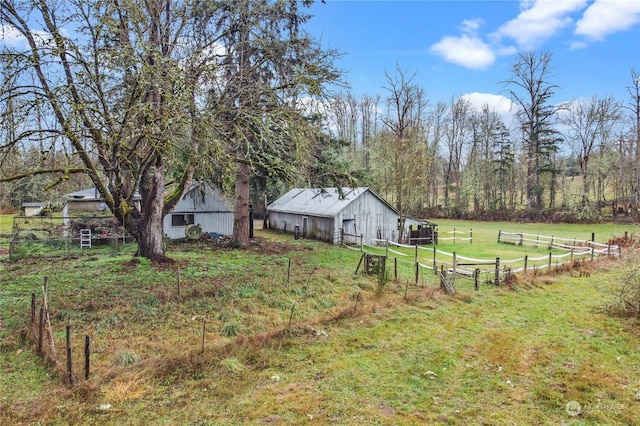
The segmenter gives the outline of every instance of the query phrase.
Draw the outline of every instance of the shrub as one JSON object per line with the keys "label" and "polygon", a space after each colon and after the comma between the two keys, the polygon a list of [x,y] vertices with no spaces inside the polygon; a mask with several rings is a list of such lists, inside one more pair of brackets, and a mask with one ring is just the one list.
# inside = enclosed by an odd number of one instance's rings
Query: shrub
{"label": "shrub", "polygon": [[640,265],[635,258],[636,254],[632,252],[620,260],[618,272],[612,274],[602,285],[603,290],[612,297],[606,306],[606,308],[609,312],[618,315],[640,317]]}

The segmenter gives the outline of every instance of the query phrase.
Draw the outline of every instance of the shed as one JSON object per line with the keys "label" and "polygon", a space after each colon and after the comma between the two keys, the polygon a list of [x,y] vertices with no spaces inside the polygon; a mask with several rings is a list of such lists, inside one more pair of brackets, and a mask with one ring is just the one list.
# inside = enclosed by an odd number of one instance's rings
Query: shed
{"label": "shed", "polygon": [[231,235],[233,231],[234,215],[234,206],[232,200],[227,199],[217,190],[207,184],[198,182],[191,185],[185,194],[178,202],[171,212],[163,218],[163,232],[170,239],[184,238],[186,229],[191,225],[198,225],[203,233],[215,236]]}
{"label": "shed", "polygon": [[362,235],[365,244],[373,244],[375,239],[397,241],[400,232],[404,235],[404,227],[420,221],[405,220],[402,227],[398,211],[369,187],[344,188],[294,188],[268,206],[267,211],[270,228],[294,233],[296,225],[301,236],[329,242],[335,244],[341,243],[341,233],[347,234],[344,242],[359,242],[359,238],[354,238],[349,235]]}
{"label": "shed", "polygon": [[21,204],[24,211],[24,216],[27,217],[35,216],[39,215],[42,211],[44,207],[44,203],[38,202],[25,202]]}
{"label": "shed", "polygon": [[[215,236],[228,235],[232,234],[233,230],[234,213],[233,204],[230,200],[224,198],[219,191],[204,183],[198,182],[192,184],[185,194],[178,202],[171,212],[163,218],[163,232],[168,238],[173,239],[185,238],[185,230],[191,225],[199,225],[202,232]],[[81,212],[102,212],[108,209],[104,200],[96,188],[90,188],[68,194],[63,207],[63,215],[65,223],[69,223],[69,218]],[[134,202],[140,202],[140,196],[136,193],[134,197]]]}

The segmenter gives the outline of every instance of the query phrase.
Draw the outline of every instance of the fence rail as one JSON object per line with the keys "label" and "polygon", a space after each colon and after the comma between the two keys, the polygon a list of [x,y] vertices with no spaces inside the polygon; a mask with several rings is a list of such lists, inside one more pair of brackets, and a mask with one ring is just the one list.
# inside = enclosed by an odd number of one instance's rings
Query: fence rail
{"label": "fence rail", "polygon": [[527,255],[510,259],[481,259],[458,255],[454,252],[448,252],[432,247],[401,244],[388,240],[374,239],[371,244],[365,244],[361,238],[359,246],[346,246],[352,249],[360,251],[365,255],[383,256],[387,259],[393,259],[396,280],[398,271],[397,264],[411,265],[415,270],[415,280],[417,285],[421,271],[428,271],[433,274],[451,278],[452,283],[456,275],[476,279],[476,288],[479,274],[484,274],[490,277],[488,281],[498,285],[511,275],[517,273],[535,273],[552,270],[577,261],[593,261],[601,257],[619,256],[621,249],[619,245],[601,244],[589,241],[551,237],[520,233],[511,233],[500,231],[497,241],[504,242],[536,242],[536,247],[545,247],[549,250],[548,254],[537,257],[531,257]]}
{"label": "fence rail", "polygon": [[[473,232],[472,228],[467,231],[456,230],[456,227],[451,231],[439,231],[438,241],[452,241],[455,245],[456,241],[469,241],[472,245],[473,239]],[[451,237],[442,237],[443,234],[454,235]],[[459,233],[461,235],[468,235],[468,237],[458,237]]]}

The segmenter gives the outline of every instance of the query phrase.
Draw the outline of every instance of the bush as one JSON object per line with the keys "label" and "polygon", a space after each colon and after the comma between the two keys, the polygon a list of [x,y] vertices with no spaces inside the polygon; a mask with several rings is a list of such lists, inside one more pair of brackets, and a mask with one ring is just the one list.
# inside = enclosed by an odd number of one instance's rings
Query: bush
{"label": "bush", "polygon": [[619,261],[619,270],[611,275],[607,281],[603,283],[603,290],[612,297],[606,306],[606,310],[616,315],[640,317],[640,266],[636,258],[637,254],[632,251]]}

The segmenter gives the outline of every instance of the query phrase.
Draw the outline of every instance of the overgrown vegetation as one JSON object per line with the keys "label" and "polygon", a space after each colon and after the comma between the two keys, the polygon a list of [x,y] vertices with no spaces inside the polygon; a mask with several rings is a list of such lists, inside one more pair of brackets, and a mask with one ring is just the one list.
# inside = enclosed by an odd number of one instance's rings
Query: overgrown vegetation
{"label": "overgrown vegetation", "polygon": [[[456,297],[440,294],[436,276],[424,276],[417,286],[403,274],[397,283],[388,276],[353,276],[360,254],[356,251],[258,230],[258,239],[251,248],[231,249],[209,244],[206,240],[172,245],[169,250],[176,265],[158,264],[142,259],[131,260],[134,248],[126,245],[119,254],[53,258],[44,263],[31,259],[0,263],[0,366],[0,388],[12,391],[0,393],[0,424],[134,424],[138,423],[227,424],[297,424],[312,421],[337,424],[630,424],[640,416],[640,340],[637,320],[608,315],[601,309],[605,296],[599,284],[618,268],[613,262],[566,274],[519,277],[508,286],[496,287],[483,281],[478,292],[470,280],[456,280]],[[49,302],[57,353],[64,355],[64,327],[73,324],[74,373],[78,380],[74,387],[64,386],[54,370],[44,366],[20,331],[29,328],[30,293],[40,294],[44,276],[49,276]],[[474,226],[474,243],[455,244],[456,251],[468,255],[506,247],[495,244],[498,225],[455,223],[455,227]],[[82,336],[92,337],[91,378],[82,380]],[[622,234],[624,228],[590,228],[603,239]],[[580,227],[549,227],[547,232],[568,237]],[[581,412],[574,418],[565,409],[572,400],[580,404]]]}

